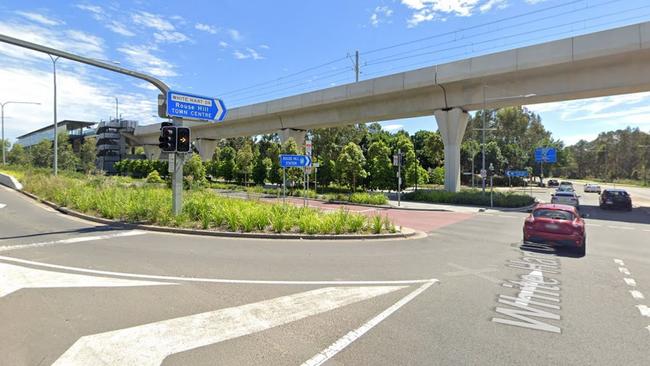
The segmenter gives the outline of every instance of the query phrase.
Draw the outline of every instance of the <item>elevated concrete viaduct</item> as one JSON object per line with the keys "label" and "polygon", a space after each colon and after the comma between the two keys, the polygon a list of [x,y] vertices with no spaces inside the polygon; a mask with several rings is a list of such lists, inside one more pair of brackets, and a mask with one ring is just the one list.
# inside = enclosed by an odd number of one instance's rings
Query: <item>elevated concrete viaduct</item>
{"label": "elevated concrete viaduct", "polygon": [[[467,112],[478,109],[569,100],[646,91],[650,91],[650,22],[638,24],[433,66],[236,108],[229,110],[226,120],[217,124],[191,123],[193,137],[199,139],[199,150],[211,148],[201,140],[281,132],[282,136],[303,135],[305,130],[410,117],[435,115],[445,146],[445,190],[456,191],[460,188],[460,143],[467,124]],[[139,126],[133,136],[143,144],[157,144],[159,125]],[[205,150],[201,155],[205,158],[211,153]]]}

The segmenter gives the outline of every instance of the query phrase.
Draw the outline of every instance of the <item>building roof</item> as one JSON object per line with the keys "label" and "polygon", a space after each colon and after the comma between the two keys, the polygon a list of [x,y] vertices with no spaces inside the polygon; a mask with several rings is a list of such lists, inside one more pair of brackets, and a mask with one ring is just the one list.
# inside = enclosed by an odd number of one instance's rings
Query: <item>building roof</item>
{"label": "building roof", "polygon": [[[65,126],[67,131],[79,129],[92,126],[96,124],[96,122],[81,121],[69,120],[58,121],[58,127]],[[22,139],[34,134],[54,128],[52,124],[30,132],[21,136],[18,136],[17,139]]]}

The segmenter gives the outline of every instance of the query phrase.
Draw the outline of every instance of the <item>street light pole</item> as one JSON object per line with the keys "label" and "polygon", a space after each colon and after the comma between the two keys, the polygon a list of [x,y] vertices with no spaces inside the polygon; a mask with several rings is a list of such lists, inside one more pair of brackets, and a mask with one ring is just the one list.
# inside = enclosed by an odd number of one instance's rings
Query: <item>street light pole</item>
{"label": "street light pole", "polygon": [[58,173],[58,143],[57,132],[58,128],[57,117],[57,94],[56,71],[56,63],[60,57],[58,56],[54,57],[50,54],[47,55],[52,59],[53,69],[53,85],[54,89],[53,94],[53,131],[54,147],[53,170],[53,174],[56,176]]}
{"label": "street light pole", "polygon": [[32,104],[39,105],[41,104],[36,102],[14,101],[8,101],[3,103],[1,102],[0,101],[1,127],[2,152],[3,157],[2,161],[4,166],[5,164],[6,166],[6,150],[4,128],[4,109],[5,105],[12,104]]}
{"label": "street light pole", "polygon": [[115,105],[116,115],[115,119],[119,121],[119,104],[118,97],[115,97]]}
{"label": "street light pole", "polygon": [[[487,104],[486,95],[486,85],[483,85],[483,94],[484,104],[482,114],[482,141],[481,145],[482,151],[482,167],[481,171],[484,172],[486,168],[485,164],[486,164],[485,144],[486,132],[486,115],[485,117],[486,109],[486,102]],[[485,191],[486,182],[485,177],[482,176],[482,192],[484,195]]]}

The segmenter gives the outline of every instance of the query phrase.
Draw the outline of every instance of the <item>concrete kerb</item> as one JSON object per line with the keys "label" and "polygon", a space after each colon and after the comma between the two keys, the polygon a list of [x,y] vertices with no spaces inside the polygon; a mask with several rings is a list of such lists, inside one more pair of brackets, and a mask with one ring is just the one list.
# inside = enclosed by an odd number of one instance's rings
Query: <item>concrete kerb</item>
{"label": "concrete kerb", "polygon": [[410,228],[400,227],[401,232],[397,233],[381,234],[364,234],[360,235],[350,234],[333,235],[323,234],[317,234],[313,235],[296,233],[296,234],[258,233],[230,232],[158,226],[125,222],[97,217],[78,212],[43,199],[31,193],[21,190],[16,190],[23,194],[56,210],[64,214],[79,218],[88,221],[131,229],[138,229],[150,231],[192,235],[254,239],[281,239],[304,240],[361,240],[402,239],[414,237],[420,233]]}

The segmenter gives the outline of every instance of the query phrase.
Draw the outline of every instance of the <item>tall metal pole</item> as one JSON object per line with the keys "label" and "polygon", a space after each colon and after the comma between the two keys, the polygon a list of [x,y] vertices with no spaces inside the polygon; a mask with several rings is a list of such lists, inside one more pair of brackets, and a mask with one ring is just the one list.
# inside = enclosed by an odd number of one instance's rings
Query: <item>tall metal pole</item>
{"label": "tall metal pole", "polygon": [[355,53],[355,81],[358,82],[359,80],[359,71],[360,73],[359,66],[359,52],[358,49]]}
{"label": "tall metal pole", "polygon": [[[172,184],[172,208],[175,216],[177,216],[181,213],[182,209],[183,180],[183,167],[185,154],[176,152],[172,154],[174,154],[174,168]],[[183,119],[181,118],[175,117],[171,119],[175,127],[182,127],[183,123]]]}
{"label": "tall metal pole", "polygon": [[398,149],[398,190],[397,194],[398,200],[398,206],[402,205],[401,204],[401,168],[402,160],[401,149]]}
{"label": "tall metal pole", "polygon": [[[486,110],[486,87],[484,84],[483,87],[484,107],[482,113],[482,141],[481,145],[482,151],[482,172],[486,171],[486,162],[485,143],[486,135],[485,137],[486,127],[486,118],[485,114]],[[486,183],[486,179],[482,175],[482,190],[483,194],[485,193]]]}
{"label": "tall metal pole", "polygon": [[53,57],[50,53],[49,56],[51,58],[53,66],[53,85],[54,89],[53,94],[53,131],[54,148],[53,169],[53,173],[56,177],[58,174],[58,138],[57,134],[58,130],[57,115],[57,94],[56,71],[56,63],[60,56]]}
{"label": "tall metal pole", "polygon": [[116,116],[115,118],[118,122],[119,120],[119,102],[117,97],[115,97],[115,107],[116,113],[115,111],[116,115],[115,113]]}
{"label": "tall metal pole", "polygon": [[286,204],[286,168],[283,167],[282,169],[283,171],[283,204]]}

